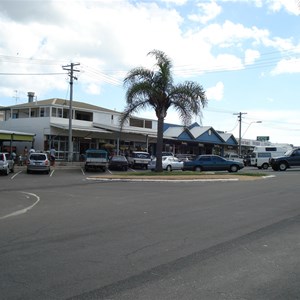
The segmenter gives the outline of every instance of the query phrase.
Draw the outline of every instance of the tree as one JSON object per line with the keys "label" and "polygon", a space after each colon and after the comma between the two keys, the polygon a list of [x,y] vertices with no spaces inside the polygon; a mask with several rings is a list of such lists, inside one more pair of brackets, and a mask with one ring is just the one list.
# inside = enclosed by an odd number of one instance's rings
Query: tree
{"label": "tree", "polygon": [[172,65],[171,61],[164,52],[157,50],[153,50],[147,54],[152,55],[156,57],[156,62],[154,70],[141,67],[135,68],[128,72],[124,80],[124,87],[127,88],[126,97],[126,105],[121,118],[121,129],[125,121],[134,113],[150,108],[154,109],[158,120],[157,133],[156,166],[156,172],[163,172],[162,165],[163,135],[164,120],[170,107],[174,107],[185,125],[189,124],[193,115],[201,115],[201,107],[205,106],[207,102],[205,92],[202,86],[195,82],[189,81],[177,84],[173,84],[173,77],[171,71]]}

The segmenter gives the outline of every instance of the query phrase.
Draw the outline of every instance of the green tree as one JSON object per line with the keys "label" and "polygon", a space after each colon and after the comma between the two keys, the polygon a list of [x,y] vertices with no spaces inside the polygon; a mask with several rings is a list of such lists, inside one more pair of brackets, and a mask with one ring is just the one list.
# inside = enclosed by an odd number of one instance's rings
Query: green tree
{"label": "green tree", "polygon": [[205,92],[202,86],[195,82],[189,81],[177,84],[173,84],[172,65],[171,61],[164,52],[157,50],[153,50],[147,55],[153,55],[157,60],[153,71],[147,68],[139,67],[130,70],[124,80],[124,87],[127,88],[126,97],[126,105],[121,118],[121,129],[124,123],[133,113],[137,113],[141,110],[154,109],[158,120],[157,133],[156,164],[156,172],[163,172],[162,165],[163,135],[164,120],[170,107],[173,107],[177,112],[184,125],[188,125],[192,119],[193,115],[197,115],[201,116],[201,107],[205,106],[207,102]]}

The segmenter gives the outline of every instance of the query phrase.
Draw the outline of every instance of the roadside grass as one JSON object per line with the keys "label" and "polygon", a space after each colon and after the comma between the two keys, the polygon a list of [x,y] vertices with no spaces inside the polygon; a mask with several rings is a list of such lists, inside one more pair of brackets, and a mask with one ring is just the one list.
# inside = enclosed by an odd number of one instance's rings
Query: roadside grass
{"label": "roadside grass", "polygon": [[114,173],[114,175],[121,175],[125,177],[141,177],[145,176],[150,177],[157,177],[166,176],[170,177],[170,176],[174,177],[179,176],[190,177],[188,176],[198,177],[210,175],[216,175],[231,176],[233,175],[238,176],[242,176],[261,177],[266,176],[266,174],[260,173],[243,173],[235,172],[237,173],[221,172],[214,172],[210,171],[205,172],[185,171],[175,171],[167,172],[169,171],[157,172],[142,171],[138,172],[122,172]]}

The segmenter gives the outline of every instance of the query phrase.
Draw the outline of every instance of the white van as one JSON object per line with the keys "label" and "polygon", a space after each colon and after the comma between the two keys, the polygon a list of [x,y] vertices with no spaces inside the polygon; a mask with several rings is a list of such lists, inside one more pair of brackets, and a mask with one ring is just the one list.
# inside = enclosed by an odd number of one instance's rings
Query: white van
{"label": "white van", "polygon": [[260,169],[268,169],[269,165],[269,159],[274,157],[283,156],[287,150],[286,148],[273,146],[259,146],[254,148],[254,150],[251,155],[251,166],[254,166]]}

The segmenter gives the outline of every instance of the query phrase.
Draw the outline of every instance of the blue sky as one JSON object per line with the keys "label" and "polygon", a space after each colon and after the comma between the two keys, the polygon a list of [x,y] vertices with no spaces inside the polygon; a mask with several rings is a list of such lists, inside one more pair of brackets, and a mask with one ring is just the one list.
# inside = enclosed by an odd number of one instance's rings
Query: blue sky
{"label": "blue sky", "polygon": [[[68,78],[61,67],[72,62],[80,64],[76,73],[78,80],[74,82],[74,100],[85,102],[120,111],[125,107],[125,90],[122,85],[123,79],[129,70],[138,66],[152,68],[154,61],[146,54],[155,48],[164,51],[173,61],[173,73],[175,82],[190,80],[200,83],[206,91],[208,102],[202,113],[202,125],[239,135],[239,128],[236,114],[242,111],[242,138],[256,139],[257,136],[269,136],[271,142],[300,145],[300,0],[217,0],[213,1],[181,0],[142,1],[124,0],[96,0],[92,1],[60,0],[0,0],[0,105],[5,106],[27,102],[27,92],[34,91],[38,100],[53,98],[69,98]],[[165,122],[180,123],[175,111],[170,110]],[[153,111],[145,111],[139,116],[155,118]],[[199,116],[194,120],[201,122]]]}

